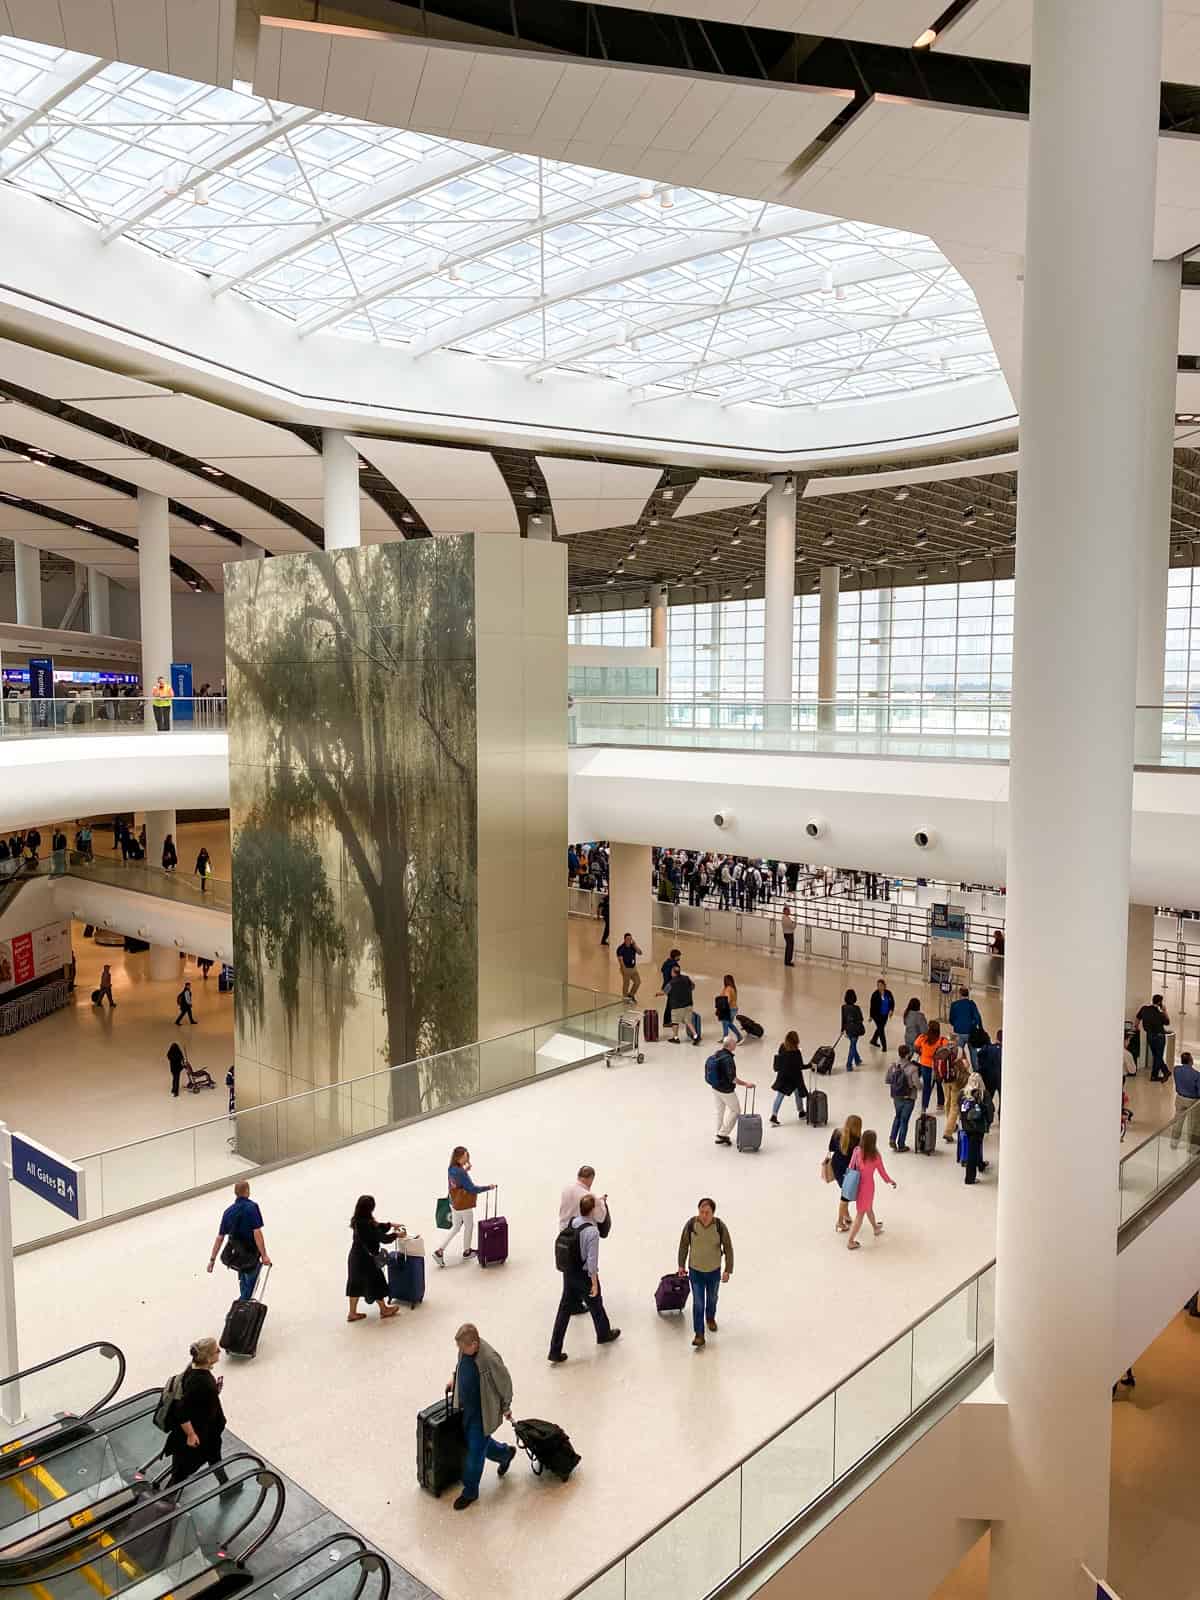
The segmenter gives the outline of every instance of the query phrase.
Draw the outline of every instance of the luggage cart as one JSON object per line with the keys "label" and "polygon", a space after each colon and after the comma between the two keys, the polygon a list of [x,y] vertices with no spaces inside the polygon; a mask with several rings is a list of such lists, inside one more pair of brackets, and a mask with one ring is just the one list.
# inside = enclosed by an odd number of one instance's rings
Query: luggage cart
{"label": "luggage cart", "polygon": [[640,1048],[640,1037],[641,1021],[640,1017],[623,1016],[618,1019],[616,1047],[606,1056],[606,1067],[611,1066],[614,1059],[620,1056],[633,1056],[640,1065],[644,1060],[644,1055]]}

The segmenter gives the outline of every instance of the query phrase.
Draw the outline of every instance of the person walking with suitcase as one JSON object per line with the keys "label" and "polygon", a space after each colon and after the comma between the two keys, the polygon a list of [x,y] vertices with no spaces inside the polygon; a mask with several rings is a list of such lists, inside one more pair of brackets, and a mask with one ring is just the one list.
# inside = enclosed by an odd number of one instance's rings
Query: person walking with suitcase
{"label": "person walking with suitcase", "polygon": [[184,1481],[202,1466],[211,1465],[216,1468],[214,1475],[221,1484],[227,1483],[226,1473],[219,1465],[222,1453],[222,1436],[227,1424],[220,1397],[224,1379],[216,1377],[213,1370],[222,1357],[216,1338],[204,1337],[190,1346],[190,1364],[182,1375],[180,1397],[173,1403],[169,1429],[164,1448],[172,1463],[167,1485],[174,1486]]}
{"label": "person walking with suitcase", "polygon": [[592,1318],[598,1346],[615,1342],[620,1336],[621,1329],[611,1327],[604,1305],[598,1273],[600,1234],[594,1219],[597,1198],[587,1193],[579,1203],[579,1216],[571,1219],[559,1233],[555,1242],[555,1264],[562,1276],[562,1291],[550,1342],[548,1361],[558,1365],[568,1359],[562,1345],[572,1316],[582,1300]]}
{"label": "person walking with suitcase", "polygon": [[623,997],[629,1005],[636,1005],[636,998],[640,988],[641,976],[637,969],[637,958],[643,953],[630,932],[626,932],[616,950],[616,958],[621,977],[621,991]]}
{"label": "person walking with suitcase", "polygon": [[448,1236],[432,1254],[439,1267],[445,1267],[444,1251],[461,1230],[463,1234],[462,1260],[475,1258],[476,1252],[472,1247],[474,1228],[476,1196],[495,1189],[496,1185],[477,1186],[470,1176],[471,1159],[467,1148],[459,1146],[452,1151],[447,1178],[449,1203],[454,1219]]}
{"label": "person walking with suitcase", "polygon": [[856,1215],[850,1231],[847,1248],[853,1251],[861,1248],[857,1241],[864,1220],[869,1220],[876,1238],[883,1232],[883,1224],[877,1221],[874,1211],[875,1182],[877,1174],[895,1190],[898,1186],[888,1175],[878,1148],[876,1130],[864,1130],[858,1146],[851,1157],[843,1189],[844,1198],[856,1206]]}
{"label": "person walking with suitcase", "polygon": [[598,903],[597,914],[603,921],[602,935],[600,941],[601,946],[608,946],[610,933],[610,897],[607,888],[600,896]]}
{"label": "person walking with suitcase", "polygon": [[732,1035],[736,1044],[740,1044],[744,1037],[736,1022],[737,1006],[737,993],[736,984],[732,975],[726,974],[723,979],[723,988],[714,999],[714,1010],[716,1018],[721,1025],[722,1043]]}
{"label": "person walking with suitcase", "polygon": [[263,1218],[259,1205],[250,1199],[250,1183],[243,1179],[235,1184],[235,1200],[223,1213],[207,1267],[210,1275],[219,1254],[223,1264],[238,1273],[240,1299],[251,1300],[261,1267],[271,1267],[263,1236]]}
{"label": "person walking with suitcase", "polygon": [[736,1091],[738,1087],[755,1088],[754,1084],[737,1076],[732,1045],[723,1045],[705,1062],[705,1080],[712,1091],[716,1106],[717,1130],[714,1142],[720,1146],[730,1147],[733,1141],[730,1136],[737,1123],[741,1108]]}
{"label": "person walking with suitcase", "polygon": [[672,1030],[671,1044],[679,1044],[679,1029],[682,1022],[691,1043],[695,1045],[701,1041],[694,1019],[694,983],[690,976],[683,974],[677,964],[672,970],[667,990],[667,1012]]}
{"label": "person walking with suitcase", "polygon": [[175,1026],[180,1026],[186,1015],[191,1025],[195,1025],[196,1021],[192,1008],[192,994],[190,981],[185,980],[185,984],[177,997],[179,1012],[175,1022]]}
{"label": "person walking with suitcase", "polygon": [[702,1348],[706,1345],[705,1331],[717,1332],[716,1311],[720,1284],[728,1282],[734,1267],[732,1239],[726,1226],[716,1215],[716,1201],[705,1196],[698,1203],[696,1214],[685,1223],[679,1240],[677,1273],[679,1277],[688,1276],[691,1287],[694,1331],[693,1348]]}
{"label": "person walking with suitcase", "polygon": [[941,1067],[946,1100],[946,1119],[942,1142],[954,1142],[957,1136],[960,1102],[970,1074],[964,1049],[952,1049],[949,1061],[935,1061],[935,1072]]}
{"label": "person walking with suitcase", "polygon": [[884,979],[880,978],[877,982],[869,1003],[869,1012],[874,1029],[870,1042],[871,1046],[887,1051],[886,1030],[888,1020],[895,1010],[895,999]]}
{"label": "person walking with suitcase", "polygon": [[387,1305],[387,1282],[378,1260],[383,1245],[405,1236],[405,1230],[397,1224],[377,1221],[374,1216],[375,1198],[364,1194],[357,1201],[350,1222],[352,1241],[348,1257],[346,1294],[349,1302],[347,1321],[351,1323],[366,1319],[366,1314],[357,1310],[360,1298],[370,1304],[378,1304],[380,1319],[386,1319],[396,1315],[400,1307]]}
{"label": "person walking with suitcase", "polygon": [[885,1080],[893,1101],[894,1116],[889,1136],[889,1148],[898,1153],[908,1153],[909,1147],[907,1143],[908,1129],[916,1102],[919,1083],[919,1074],[907,1045],[899,1045],[897,1053],[898,1060],[888,1069]]}
{"label": "person walking with suitcase", "polygon": [[865,1032],[862,1010],[857,1001],[856,991],[852,988],[845,991],[841,1012],[841,1032],[846,1036],[849,1046],[846,1069],[848,1073],[857,1065],[862,1065],[862,1061],[858,1048],[858,1041]]}
{"label": "person walking with suitcase", "polygon": [[462,1414],[466,1448],[461,1492],[453,1503],[453,1509],[461,1511],[477,1501],[485,1460],[497,1462],[499,1477],[504,1478],[518,1452],[516,1446],[500,1445],[493,1437],[502,1419],[512,1423],[513,1383],[507,1368],[498,1353],[482,1339],[475,1324],[465,1322],[454,1335],[458,1356],[455,1373],[446,1387],[447,1394],[455,1395]]}
{"label": "person walking with suitcase", "polygon": [[104,999],[107,998],[110,1008],[115,1008],[115,1002],[113,997],[111,965],[105,963],[102,969],[99,982],[98,991],[99,999],[97,1003],[102,1006]]}
{"label": "person walking with suitcase", "polygon": [[770,1118],[771,1126],[779,1126],[778,1114],[786,1097],[794,1095],[799,1119],[805,1121],[808,1090],[803,1076],[804,1064],[797,1033],[793,1030],[786,1034],[774,1058],[775,1078],[772,1087],[776,1094]]}

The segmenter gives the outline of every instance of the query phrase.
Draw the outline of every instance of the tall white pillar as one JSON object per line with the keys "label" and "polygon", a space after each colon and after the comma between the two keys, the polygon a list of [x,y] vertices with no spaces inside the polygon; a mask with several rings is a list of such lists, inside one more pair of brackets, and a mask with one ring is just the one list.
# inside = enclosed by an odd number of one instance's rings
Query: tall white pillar
{"label": "tall white pillar", "polygon": [[638,966],[644,969],[642,981],[645,986],[654,975],[652,916],[652,853],[650,847],[610,842],[609,881],[610,911],[610,948],[613,953],[626,932],[630,932],[645,954]]}
{"label": "tall white pillar", "polygon": [[19,624],[39,628],[43,626],[42,593],[40,567],[40,551],[35,547],[14,540],[16,619]]}
{"label": "tall white pillar", "polygon": [[[1146,517],[1144,418],[1161,45],[1162,0],[1035,0],[1028,169],[1008,862],[1005,1052],[1010,1063],[1045,1059],[1045,1025],[1066,992],[1088,994],[1070,1050],[1055,1052],[1049,1076],[1019,1071],[1006,1080],[997,1214],[996,1387],[1008,1410],[1012,1463],[1010,1515],[992,1525],[992,1600],[1071,1600],[1095,1595],[1081,1576],[1081,1562],[1103,1576],[1107,1567],[1119,1140],[1120,1032],[1125,994],[1136,642],[1127,615],[1138,580],[1138,540]],[[1073,1109],[1070,1138],[1046,1111],[1046,1096]]]}
{"label": "tall white pillar", "polygon": [[1141,1006],[1147,1003],[1157,986],[1153,974],[1153,956],[1155,908],[1131,903],[1128,910],[1125,1006],[1125,1018],[1132,1020]]}
{"label": "tall white pillar", "polygon": [[818,699],[821,704],[818,715],[818,724],[821,729],[832,731],[836,726],[836,715],[840,568],[835,565],[820,568],[818,662]]}
{"label": "tall white pillar", "polygon": [[155,726],[149,699],[154,683],[160,674],[169,682],[173,648],[171,579],[168,510],[168,502],[165,496],[143,489],[138,489],[138,519],[139,599],[142,669],[142,695],[146,698],[145,719],[148,729]]}
{"label": "tall white pillar", "polygon": [[355,548],[361,546],[360,491],[357,453],[343,432],[332,429],[322,429],[323,488],[324,492],[324,533],[326,549]]}
{"label": "tall white pillar", "polygon": [[[1163,699],[1174,458],[1174,422],[1176,402],[1182,267],[1179,260],[1152,263],[1150,312],[1145,331],[1149,377],[1144,421],[1147,477],[1144,523],[1136,529],[1139,555],[1136,705],[1147,708],[1161,706]],[[1161,760],[1162,716],[1158,710],[1139,710],[1135,724],[1135,762],[1157,765]]]}
{"label": "tall white pillar", "polygon": [[110,580],[106,575],[91,567],[88,574],[87,595],[87,632],[99,635],[111,635],[111,607]]}
{"label": "tall white pillar", "polygon": [[790,725],[790,707],[793,696],[794,598],[795,593],[796,495],[785,491],[785,477],[775,476],[765,498],[765,525],[764,692],[767,702],[781,702],[784,708],[766,720],[785,728]]}
{"label": "tall white pillar", "polygon": [[666,587],[657,587],[651,591],[650,616],[650,648],[663,652],[658,669],[658,698],[665,699],[668,692],[668,659],[667,652],[668,630],[668,593]]}

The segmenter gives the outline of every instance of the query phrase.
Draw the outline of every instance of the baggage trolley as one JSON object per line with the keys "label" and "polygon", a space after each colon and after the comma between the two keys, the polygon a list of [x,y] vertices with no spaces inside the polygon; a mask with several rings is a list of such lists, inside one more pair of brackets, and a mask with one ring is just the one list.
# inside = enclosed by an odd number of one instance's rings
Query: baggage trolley
{"label": "baggage trolley", "polygon": [[640,1017],[623,1016],[618,1019],[616,1047],[606,1056],[606,1066],[610,1066],[615,1058],[621,1056],[633,1056],[640,1065],[644,1060],[644,1055],[640,1048],[640,1037],[641,1021]]}

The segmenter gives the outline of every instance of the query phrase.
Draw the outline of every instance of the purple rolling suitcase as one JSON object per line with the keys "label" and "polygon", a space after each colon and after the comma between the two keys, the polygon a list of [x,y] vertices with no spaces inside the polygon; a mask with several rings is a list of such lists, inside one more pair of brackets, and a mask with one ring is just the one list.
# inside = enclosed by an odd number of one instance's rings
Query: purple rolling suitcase
{"label": "purple rolling suitcase", "polygon": [[[503,1264],[508,1259],[508,1223],[506,1218],[489,1212],[488,1194],[484,1194],[485,1217],[478,1222],[477,1257],[481,1268],[496,1264]],[[498,1190],[491,1190],[490,1194],[494,1207],[498,1211]]]}
{"label": "purple rolling suitcase", "polygon": [[676,1273],[671,1273],[661,1279],[655,1293],[656,1310],[661,1314],[672,1312],[682,1312],[690,1296],[690,1281],[688,1277],[681,1277]]}

